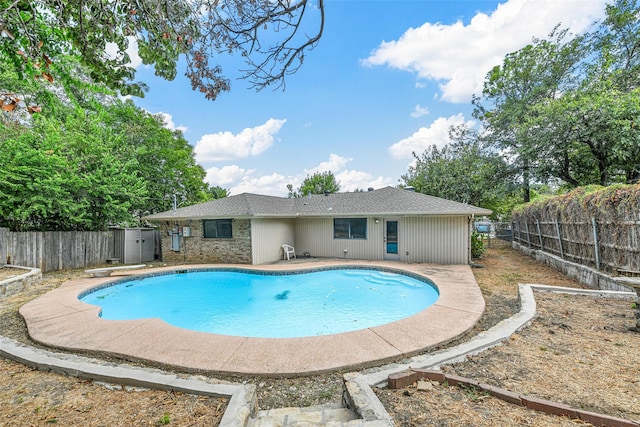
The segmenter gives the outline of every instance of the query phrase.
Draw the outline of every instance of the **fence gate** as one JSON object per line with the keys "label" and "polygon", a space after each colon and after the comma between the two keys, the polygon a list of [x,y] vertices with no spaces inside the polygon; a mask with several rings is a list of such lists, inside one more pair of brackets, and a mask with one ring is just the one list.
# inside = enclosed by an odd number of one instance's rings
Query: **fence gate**
{"label": "fence gate", "polygon": [[494,224],[495,230],[495,237],[509,242],[513,241],[513,230],[510,223],[504,222],[499,222]]}

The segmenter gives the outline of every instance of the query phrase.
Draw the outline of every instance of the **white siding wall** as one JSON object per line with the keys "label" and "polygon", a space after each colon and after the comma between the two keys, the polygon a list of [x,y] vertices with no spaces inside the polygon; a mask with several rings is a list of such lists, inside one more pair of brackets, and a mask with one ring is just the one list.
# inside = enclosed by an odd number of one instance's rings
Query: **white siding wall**
{"label": "white siding wall", "polygon": [[[367,239],[333,239],[333,218],[322,218],[320,219],[296,219],[294,223],[296,253],[300,255],[307,251],[312,257],[325,257],[350,259],[379,260],[383,258],[383,242],[382,238],[383,228],[382,221],[375,225],[373,217],[367,220]],[[344,249],[348,250],[345,255]]]}
{"label": "white siding wall", "polygon": [[[281,245],[286,243],[294,246],[294,239],[293,220],[287,219],[253,219],[251,222],[251,231],[253,264],[262,264],[276,261],[282,259],[282,250]],[[298,249],[296,246],[296,254],[298,254]]]}
{"label": "white siding wall", "polygon": [[[367,240],[333,239],[333,218],[320,218],[316,219],[252,219],[251,230],[253,265],[273,262],[282,258],[281,244],[285,243],[293,245],[299,258],[305,251],[314,257],[373,260],[382,260],[384,256],[383,218],[379,218],[379,224],[375,223],[374,218],[367,218]],[[468,219],[464,216],[457,217],[407,217],[397,218],[399,227],[398,250],[402,262],[425,262],[443,264],[467,264],[469,260],[469,228]]]}
{"label": "white siding wall", "polygon": [[468,218],[462,217],[423,217],[401,218],[399,222],[399,252],[403,262],[426,262],[442,264],[467,264],[469,260],[468,255],[469,231]]}
{"label": "white siding wall", "polygon": [[[407,217],[397,218],[399,229],[399,251],[400,259],[405,262],[425,262],[443,264],[468,264],[469,228],[467,216],[458,217]],[[374,260],[382,260],[384,256],[383,218],[378,218],[380,222],[376,225],[373,218],[368,219],[367,231],[368,235],[366,240],[333,239],[333,218],[322,219],[297,219],[293,222],[294,226],[296,252],[299,256],[306,252],[315,257],[323,257]]]}

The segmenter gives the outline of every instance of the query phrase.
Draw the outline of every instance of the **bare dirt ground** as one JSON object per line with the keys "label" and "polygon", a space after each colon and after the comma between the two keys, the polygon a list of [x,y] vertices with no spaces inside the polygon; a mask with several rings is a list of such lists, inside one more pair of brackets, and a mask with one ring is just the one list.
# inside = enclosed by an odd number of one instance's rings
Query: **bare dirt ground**
{"label": "bare dirt ground", "polygon": [[0,281],[14,277],[18,276],[25,273],[27,271],[26,270],[15,268],[8,267],[6,268],[0,268]]}
{"label": "bare dirt ground", "polygon": [[226,407],[226,400],[165,391],[115,387],[55,374],[35,371],[23,365],[0,359],[0,381],[2,388],[0,399],[2,406],[0,413],[0,426],[35,426],[55,424],[65,426],[213,426],[218,424]]}
{"label": "bare dirt ground", "polygon": [[[460,364],[444,368],[449,372],[483,381],[514,391],[628,419],[640,420],[640,334],[627,331],[634,323],[631,301],[537,293],[539,318],[507,343]],[[164,391],[110,390],[99,384],[49,373],[43,373],[0,358],[0,426],[46,425],[50,424],[94,426],[152,426],[161,425],[184,426],[216,426],[225,408],[224,400],[177,394]],[[429,393],[410,388],[401,390],[377,390],[378,395],[398,426],[471,426],[524,425],[549,426],[576,425],[575,421],[563,419],[514,406],[474,391],[436,385]],[[583,287],[578,283],[493,240],[492,247],[479,262],[484,268],[473,269],[487,302],[487,309],[475,332],[487,329],[518,310],[517,283],[536,283],[560,286]],[[292,406],[304,406],[341,401],[342,372],[328,374],[299,378],[220,378],[225,380],[253,382],[258,388],[259,409]],[[19,306],[75,276],[83,275],[83,271],[65,271],[46,274],[42,283],[28,291],[12,297],[0,304],[0,323],[3,335],[28,343],[24,323],[16,312]]]}
{"label": "bare dirt ground", "polygon": [[[227,405],[226,399],[190,395],[168,391],[152,390],[104,384],[37,370],[0,357],[0,426],[14,426],[18,427],[51,425],[96,427],[109,426],[217,426]],[[0,303],[0,334],[28,343],[25,326],[16,309],[26,302],[74,277],[83,275],[83,271],[64,271],[44,275],[43,282]],[[24,270],[0,267],[0,281],[23,273]]]}
{"label": "bare dirt ground", "polygon": [[[536,292],[538,318],[531,324],[502,345],[455,365],[443,367],[444,371],[501,387],[518,393],[559,402],[575,407],[640,422],[640,334],[627,330],[635,324],[632,301],[583,296],[572,296]],[[376,390],[377,394],[399,426],[567,426],[585,423],[548,415],[506,403],[498,399],[473,390],[437,385],[428,392],[418,391],[412,387],[402,390]],[[492,307],[503,313],[515,302],[517,283],[532,283],[562,286],[582,287],[577,283],[502,245],[495,244],[480,262],[486,267],[474,271],[487,301],[487,315],[478,328],[482,329],[498,320],[492,313]]]}

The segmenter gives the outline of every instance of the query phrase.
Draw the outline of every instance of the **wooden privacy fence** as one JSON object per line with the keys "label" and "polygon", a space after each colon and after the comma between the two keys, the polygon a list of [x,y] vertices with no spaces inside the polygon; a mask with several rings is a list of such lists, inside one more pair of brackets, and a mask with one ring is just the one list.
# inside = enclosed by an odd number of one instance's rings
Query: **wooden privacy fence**
{"label": "wooden privacy fence", "polygon": [[0,264],[11,264],[39,268],[44,272],[57,270],[81,268],[104,264],[106,259],[113,257],[114,249],[114,242],[113,231],[103,231],[99,232],[79,231],[57,232],[52,231],[38,232],[12,232],[5,228],[0,228]]}
{"label": "wooden privacy fence", "polygon": [[606,221],[593,218],[589,221],[563,222],[557,221],[541,221],[527,217],[527,220],[512,221],[513,240],[521,245],[557,255],[564,259],[580,264],[592,266],[599,270],[618,273],[640,273],[640,221]]}

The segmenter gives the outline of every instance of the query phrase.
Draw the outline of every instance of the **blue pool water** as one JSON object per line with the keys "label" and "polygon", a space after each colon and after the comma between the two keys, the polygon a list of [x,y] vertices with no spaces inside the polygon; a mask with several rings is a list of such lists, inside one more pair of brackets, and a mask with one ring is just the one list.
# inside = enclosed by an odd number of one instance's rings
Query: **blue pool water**
{"label": "blue pool water", "polygon": [[97,290],[81,297],[83,302],[100,306],[102,319],[127,320],[143,318],[160,318],[172,325],[198,331],[228,335],[271,338],[301,337],[333,334],[372,327],[395,321],[416,314],[434,303],[440,294],[432,283],[397,273],[368,269],[341,269],[292,274],[257,274],[249,272],[215,270],[187,272],[140,278]]}

